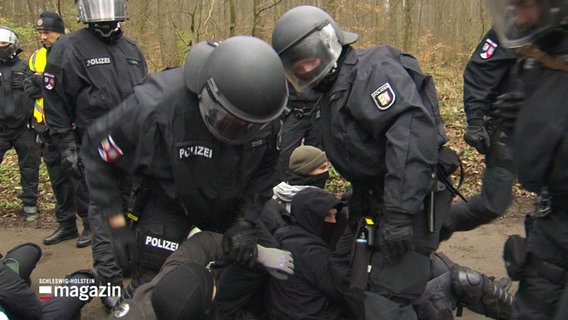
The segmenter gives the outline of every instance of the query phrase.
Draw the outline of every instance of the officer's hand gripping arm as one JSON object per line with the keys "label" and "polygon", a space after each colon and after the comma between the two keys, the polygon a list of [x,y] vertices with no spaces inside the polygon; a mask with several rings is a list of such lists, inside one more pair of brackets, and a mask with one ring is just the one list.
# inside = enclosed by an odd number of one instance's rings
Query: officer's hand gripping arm
{"label": "officer's hand gripping arm", "polygon": [[240,218],[223,234],[222,245],[223,251],[225,255],[229,260],[242,265],[247,265],[252,268],[256,263],[258,252],[256,231],[253,222]]}

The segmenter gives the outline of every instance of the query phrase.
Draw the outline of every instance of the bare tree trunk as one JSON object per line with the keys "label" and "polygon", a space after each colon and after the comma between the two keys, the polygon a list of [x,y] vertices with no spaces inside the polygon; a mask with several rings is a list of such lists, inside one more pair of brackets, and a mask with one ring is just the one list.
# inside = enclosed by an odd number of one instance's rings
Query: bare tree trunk
{"label": "bare tree trunk", "polygon": [[[156,31],[159,35],[160,42],[161,68],[164,68],[176,66],[178,63],[178,52],[173,21],[172,11],[170,5],[173,2],[160,1],[158,5],[158,27]],[[174,2],[173,6],[175,6]]]}
{"label": "bare tree trunk", "polygon": [[[229,4],[230,21],[229,22],[229,36],[234,36],[236,33],[236,18],[237,20],[236,13],[236,5],[235,0],[228,0]],[[254,30],[254,25],[253,28]]]}
{"label": "bare tree trunk", "polygon": [[405,2],[403,5],[404,25],[403,29],[404,35],[403,33],[403,38],[402,51],[410,51],[410,49],[412,42],[412,11],[414,4],[414,0],[405,0]]}

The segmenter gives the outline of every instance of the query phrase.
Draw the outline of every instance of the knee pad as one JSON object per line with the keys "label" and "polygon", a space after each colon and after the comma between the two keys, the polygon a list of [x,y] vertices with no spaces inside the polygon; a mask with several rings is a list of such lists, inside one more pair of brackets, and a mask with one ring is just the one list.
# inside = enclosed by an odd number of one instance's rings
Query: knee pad
{"label": "knee pad", "polygon": [[23,279],[29,278],[32,272],[42,255],[42,250],[37,244],[31,243],[25,243],[15,247],[9,251],[8,251],[4,259],[7,260],[9,259],[18,263],[19,268],[18,272],[19,276]]}

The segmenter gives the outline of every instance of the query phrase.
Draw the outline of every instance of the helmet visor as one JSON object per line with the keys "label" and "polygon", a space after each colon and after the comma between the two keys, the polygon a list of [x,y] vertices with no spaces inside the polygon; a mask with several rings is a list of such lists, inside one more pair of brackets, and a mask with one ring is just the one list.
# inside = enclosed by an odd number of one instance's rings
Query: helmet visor
{"label": "helmet visor", "polygon": [[85,23],[96,22],[122,21],[126,20],[126,0],[77,0],[76,5],[80,18],[81,22]]}
{"label": "helmet visor", "polygon": [[306,90],[315,86],[331,71],[340,55],[342,47],[331,24],[328,24],[320,30],[316,30],[287,49],[280,53],[280,57],[284,66],[287,79],[294,87],[297,91],[301,92]]}
{"label": "helmet visor", "polygon": [[217,89],[213,79],[209,79],[201,92],[199,99],[199,104],[200,112],[205,123],[212,134],[218,139],[226,143],[235,145],[245,143],[255,136],[267,123],[256,123],[244,120],[226,110],[238,110],[231,105]]}
{"label": "helmet visor", "polygon": [[556,23],[556,10],[551,10],[550,1],[534,0],[488,0],[488,8],[493,19],[494,27],[505,47],[516,48],[533,42],[549,31]]}
{"label": "helmet visor", "polygon": [[0,42],[4,43],[13,44],[17,44],[18,40],[16,34],[10,30],[2,28],[0,28]]}

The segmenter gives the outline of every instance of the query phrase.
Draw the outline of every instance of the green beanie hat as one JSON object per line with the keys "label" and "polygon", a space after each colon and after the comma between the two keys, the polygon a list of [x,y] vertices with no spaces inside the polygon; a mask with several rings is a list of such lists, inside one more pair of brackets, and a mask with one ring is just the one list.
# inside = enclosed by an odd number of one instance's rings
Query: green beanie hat
{"label": "green beanie hat", "polygon": [[304,175],[308,175],[312,171],[320,166],[328,160],[324,152],[316,147],[305,145],[307,146],[301,146],[296,148],[292,153],[289,160],[289,170],[295,174]]}

